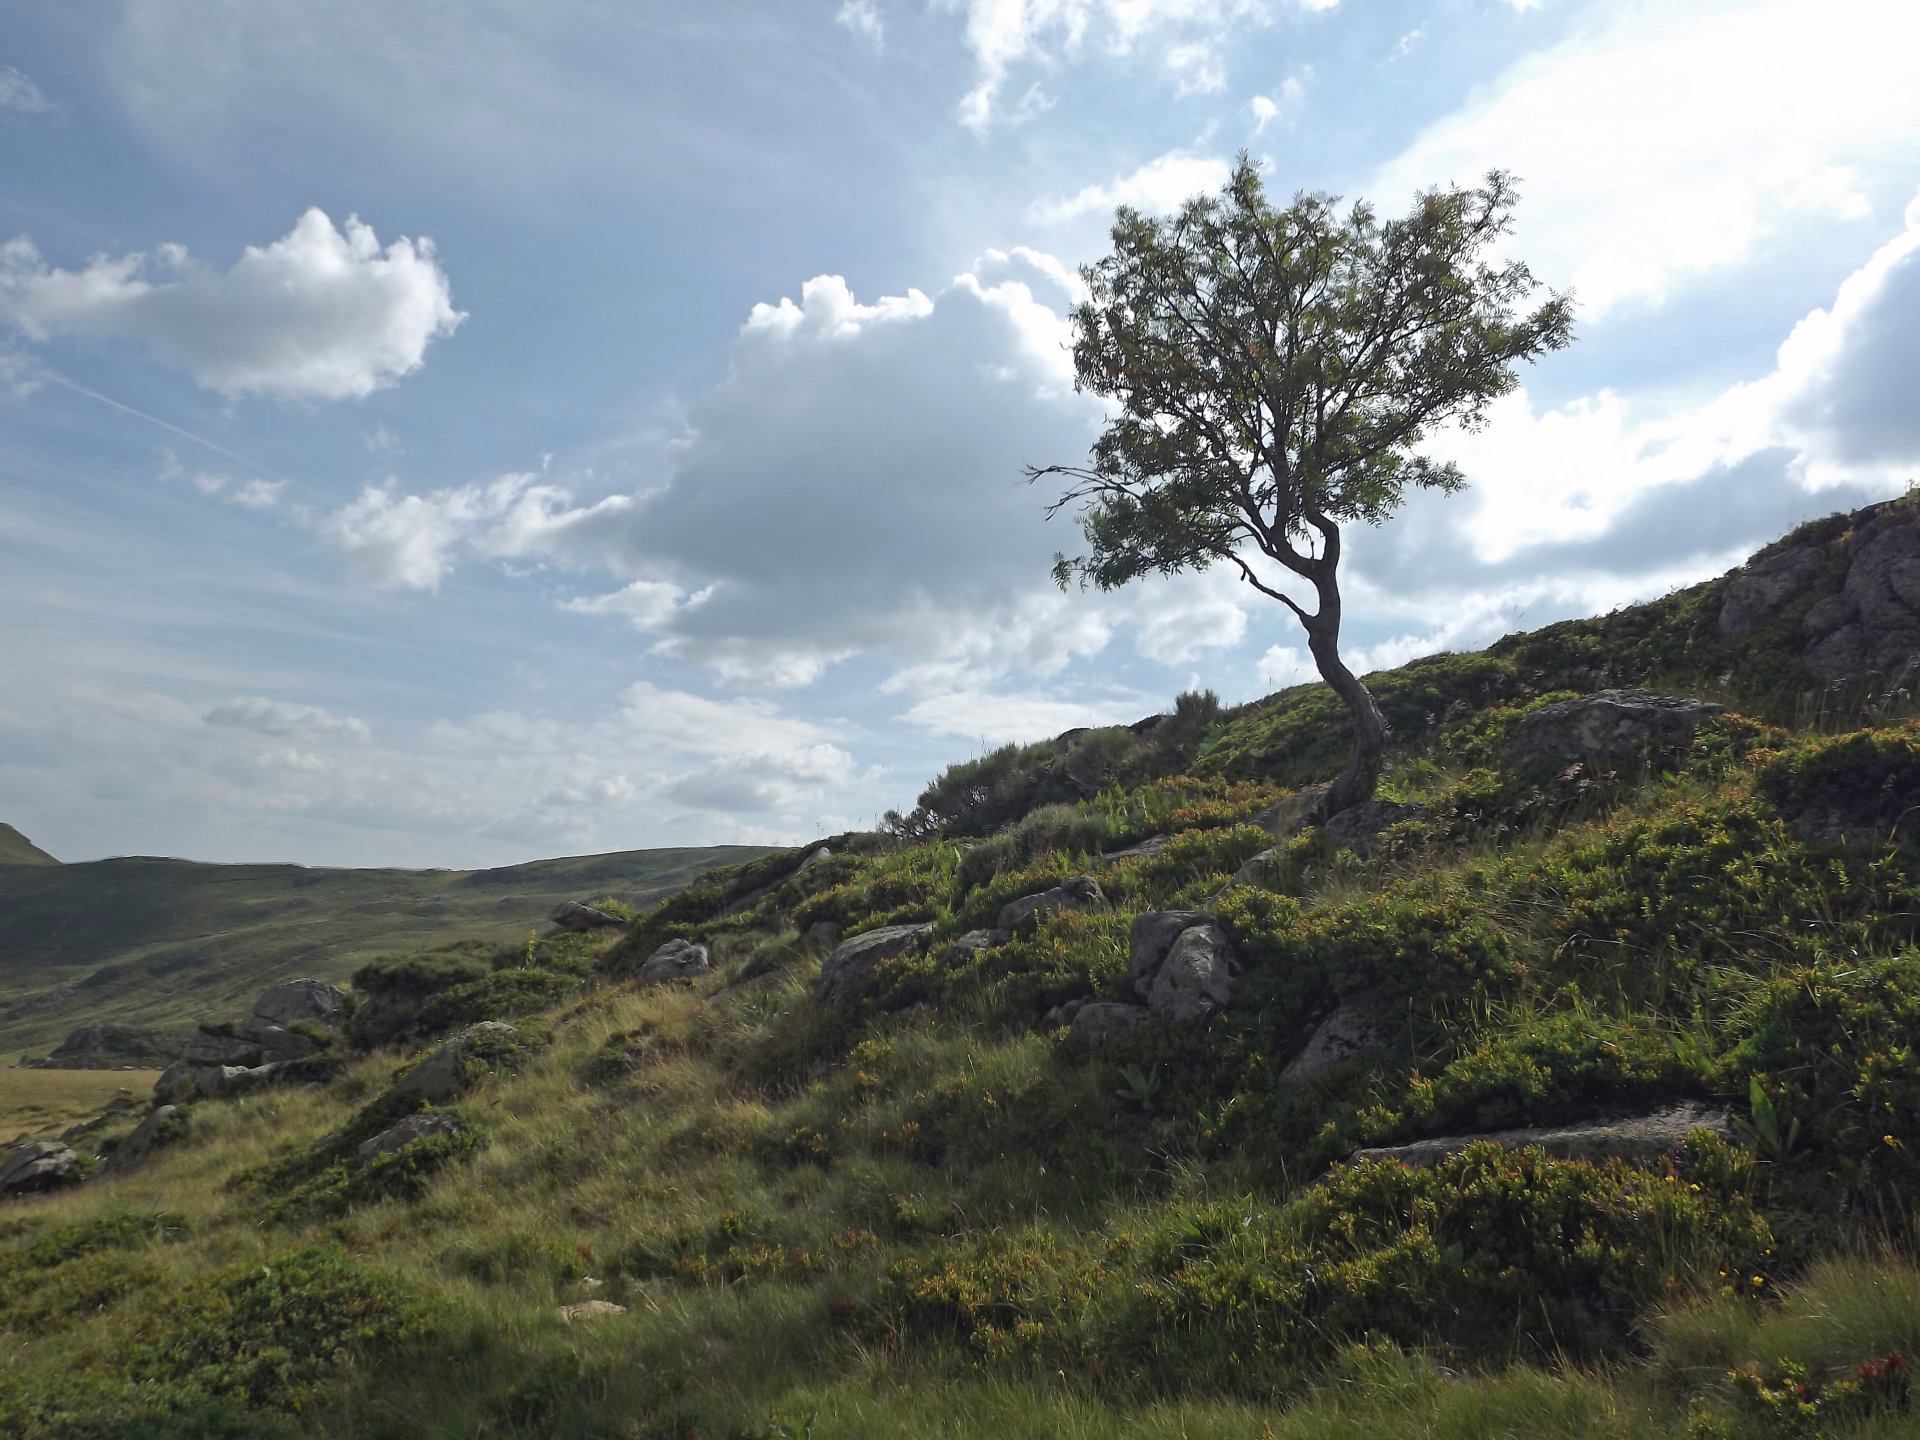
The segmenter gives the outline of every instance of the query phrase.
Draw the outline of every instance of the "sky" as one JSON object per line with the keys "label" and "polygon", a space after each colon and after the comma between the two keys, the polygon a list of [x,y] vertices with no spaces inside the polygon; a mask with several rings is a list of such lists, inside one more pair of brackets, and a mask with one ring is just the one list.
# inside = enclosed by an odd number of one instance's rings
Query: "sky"
{"label": "sky", "polygon": [[1313,674],[1293,616],[1222,569],[1094,594],[1054,589],[1048,564],[1080,539],[1022,467],[1084,460],[1104,411],[1072,385],[1067,314],[1121,204],[1164,215],[1251,154],[1275,199],[1318,190],[1401,214],[1420,191],[1510,170],[1521,182],[1508,253],[1576,301],[1575,344],[1528,367],[1479,432],[1437,431],[1422,443],[1471,482],[1347,537],[1345,649],[1367,669],[1630,603],[1724,571],[1797,521],[1900,493],[1920,472],[1920,8],[1908,0],[472,0],[0,0],[0,816],[66,861],[142,852],[206,860],[463,867],[649,846],[805,842],[907,808],[930,777],[997,744],[1158,713],[1192,687],[1243,702]]}

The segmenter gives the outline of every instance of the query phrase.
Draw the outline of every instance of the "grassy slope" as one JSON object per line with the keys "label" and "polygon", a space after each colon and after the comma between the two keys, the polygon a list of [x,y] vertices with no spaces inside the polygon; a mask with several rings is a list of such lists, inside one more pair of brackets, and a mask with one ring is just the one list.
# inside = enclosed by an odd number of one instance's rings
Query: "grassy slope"
{"label": "grassy slope", "polygon": [[106,1103],[120,1095],[143,1101],[150,1095],[153,1082],[160,1072],[153,1070],[42,1070],[9,1068],[0,1069],[0,1139],[9,1141],[22,1132],[35,1137],[54,1136],[74,1123],[98,1115]]}
{"label": "grassy slope", "polygon": [[0,866],[15,865],[47,866],[60,864],[57,859],[35,845],[10,824],[0,823]]}
{"label": "grassy slope", "polygon": [[636,905],[649,904],[713,868],[764,853],[750,846],[638,851],[561,859],[481,871],[338,870],[284,865],[216,865],[141,856],[56,866],[0,866],[0,1057],[43,1054],[78,1024],[105,1021],[160,1025],[239,1015],[267,983],[303,974],[339,982],[373,953],[470,937],[506,940],[523,935],[561,901],[611,895]]}
{"label": "grassy slope", "polygon": [[[1705,606],[1698,591],[1496,653],[1412,667],[1387,680],[1407,713],[1388,791],[1432,807],[1372,862],[1331,854],[1311,831],[1220,911],[1249,961],[1233,1011],[1201,1027],[1144,1026],[1107,1053],[1088,1056],[1047,1015],[1058,1000],[1123,994],[1127,913],[1204,899],[1267,837],[1244,822],[1281,792],[1265,777],[1320,740],[1310,689],[1226,719],[1198,754],[1211,779],[1118,778],[1091,801],[1023,823],[964,857],[955,843],[836,845],[836,860],[798,872],[799,851],[705,877],[599,955],[598,979],[519,1023],[532,1048],[451,1106],[477,1137],[470,1150],[429,1141],[384,1171],[324,1170],[327,1136],[366,1134],[401,1053],[368,1054],[331,1087],[197,1106],[190,1135],[123,1179],[9,1207],[0,1226],[0,1419],[35,1437],[93,1434],[724,1437],[997,1435],[1103,1437],[1523,1436],[1750,1440],[1911,1435],[1903,1356],[1919,1355],[1920,1059],[1920,837],[1871,824],[1853,847],[1802,842],[1776,813],[1810,789],[1897,813],[1920,785],[1920,723],[1844,696],[1802,713],[1765,652],[1731,678],[1708,644],[1691,682],[1681,670]],[[1637,679],[1653,667],[1792,726],[1727,717],[1643,772],[1518,781],[1490,765],[1523,706],[1604,664]],[[912,957],[883,966],[846,1014],[815,1005],[809,923],[925,918],[954,934],[1020,895],[1152,831],[1177,835],[1167,852],[1100,870],[1119,917],[1063,917],[979,963]],[[1598,1167],[1480,1151],[1431,1174],[1337,1163],[1356,1144],[1649,1108],[1684,1097],[1726,1102],[1755,1130],[1754,1150],[1697,1143],[1667,1165]],[[1330,1003],[1370,991],[1392,997],[1393,1034],[1382,1053],[1290,1096],[1273,1079]],[[693,984],[644,990],[618,978],[670,934],[707,938],[719,971]],[[556,1307],[591,1297],[626,1313],[565,1324]],[[348,1316],[344,1368],[308,1337]]]}

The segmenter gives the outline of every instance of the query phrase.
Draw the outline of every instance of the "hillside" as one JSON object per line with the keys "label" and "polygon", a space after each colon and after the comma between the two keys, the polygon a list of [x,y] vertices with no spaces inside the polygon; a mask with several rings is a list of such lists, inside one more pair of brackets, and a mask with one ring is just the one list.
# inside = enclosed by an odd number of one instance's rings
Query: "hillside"
{"label": "hillside", "polygon": [[42,866],[59,865],[57,859],[35,845],[10,824],[0,823],[0,866],[14,866],[19,865]]}
{"label": "hillside", "polygon": [[42,1055],[78,1024],[108,1022],[163,1026],[240,1012],[271,981],[303,975],[343,982],[356,966],[380,951],[476,938],[503,941],[524,935],[562,901],[610,895],[636,907],[652,903],[713,868],[765,853],[754,846],[648,850],[551,860],[478,871],[345,870],[283,865],[221,865],[148,857],[125,857],[85,863],[0,865],[0,1064],[24,1054]]}
{"label": "hillside", "polygon": [[887,828],[713,870],[617,935],[393,954],[355,971],[356,1006],[289,1078],[204,1067],[162,1081],[178,1108],[103,1116],[70,1155],[16,1152],[79,1185],[0,1203],[0,1432],[31,1436],[541,1436],[791,1440],[795,1437],[1571,1437],[1769,1440],[1914,1434],[1910,1366],[1920,1352],[1920,733],[1910,682],[1920,645],[1920,504],[1909,499],[1802,528],[1734,574],[1640,606],[1370,677],[1400,736],[1377,805],[1318,823],[1311,799],[1342,759],[1338,713],[1315,685],[1227,713],[1192,695],[1159,721],[1009,748],[951,768]]}

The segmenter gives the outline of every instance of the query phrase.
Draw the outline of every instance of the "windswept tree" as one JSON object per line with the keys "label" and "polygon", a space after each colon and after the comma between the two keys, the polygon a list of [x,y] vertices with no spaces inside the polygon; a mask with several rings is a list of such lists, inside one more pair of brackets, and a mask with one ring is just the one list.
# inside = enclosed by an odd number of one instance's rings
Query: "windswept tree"
{"label": "windswept tree", "polygon": [[[1064,477],[1069,485],[1047,514],[1078,504],[1089,554],[1056,557],[1054,579],[1111,590],[1150,572],[1169,574],[1231,563],[1254,589],[1289,607],[1304,628],[1315,665],[1352,714],[1353,758],[1328,795],[1329,816],[1373,797],[1390,731],[1372,695],[1340,657],[1342,524],[1387,520],[1413,485],[1452,493],[1466,483],[1458,468],[1417,452],[1420,440],[1442,421],[1478,427],[1490,403],[1517,385],[1516,364],[1570,343],[1571,297],[1555,293],[1527,308],[1539,286],[1523,263],[1488,260],[1494,242],[1509,231],[1516,195],[1512,177],[1493,171],[1479,188],[1422,192],[1405,218],[1382,221],[1362,202],[1342,213],[1334,196],[1303,194],[1282,210],[1269,203],[1256,168],[1244,153],[1220,195],[1196,197],[1164,221],[1122,207],[1112,228],[1112,254],[1080,271],[1091,293],[1072,313],[1076,387],[1117,402],[1085,465],[1029,467],[1029,479]],[[1312,587],[1311,609],[1280,588],[1292,577]]]}

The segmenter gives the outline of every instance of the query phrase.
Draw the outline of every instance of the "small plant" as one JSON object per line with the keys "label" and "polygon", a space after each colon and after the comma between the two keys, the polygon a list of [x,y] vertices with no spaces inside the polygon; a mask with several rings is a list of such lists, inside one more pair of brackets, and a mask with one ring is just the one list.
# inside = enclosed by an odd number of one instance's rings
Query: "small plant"
{"label": "small plant", "polygon": [[1128,1065],[1120,1070],[1124,1086],[1114,1092],[1117,1097],[1135,1104],[1144,1109],[1149,1108],[1161,1087],[1161,1079],[1157,1065],[1151,1071],[1143,1072],[1138,1066]]}

